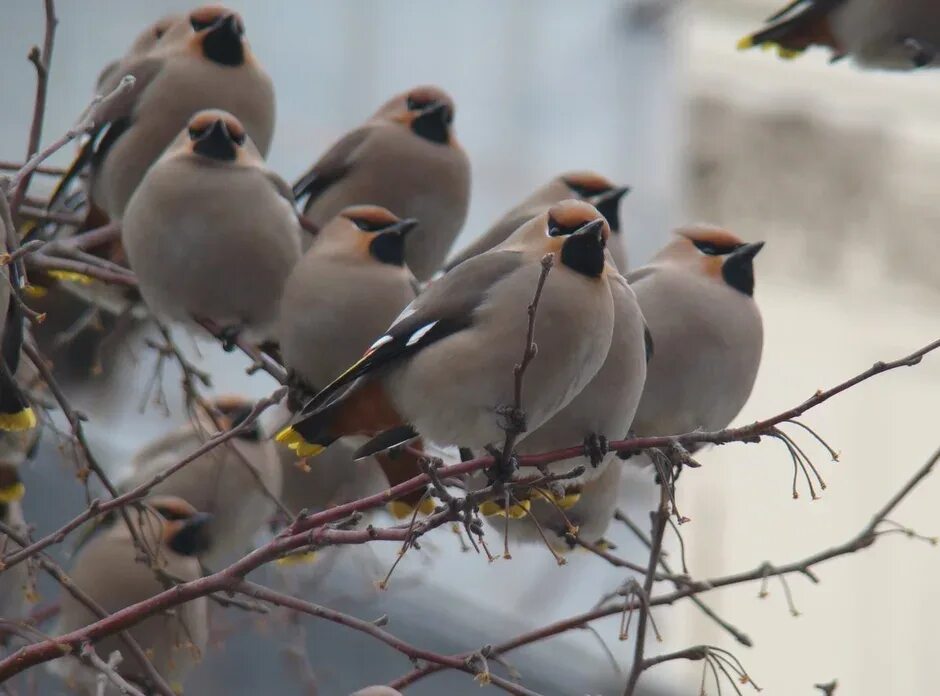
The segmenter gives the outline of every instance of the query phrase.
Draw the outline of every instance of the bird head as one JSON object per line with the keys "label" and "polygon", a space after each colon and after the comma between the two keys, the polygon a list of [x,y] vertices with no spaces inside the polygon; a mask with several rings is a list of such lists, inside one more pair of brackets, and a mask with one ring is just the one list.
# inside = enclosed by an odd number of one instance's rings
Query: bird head
{"label": "bird head", "polygon": [[610,180],[593,171],[573,171],[562,175],[561,179],[564,183],[577,197],[594,205],[605,218],[614,234],[620,233],[619,202],[630,191],[630,187],[614,185]]}
{"label": "bird head", "polygon": [[193,32],[192,45],[199,50],[207,60],[222,66],[235,67],[243,65],[250,54],[244,35],[244,24],[239,14],[221,5],[207,5],[192,11],[189,16],[189,23]]}
{"label": "bird head", "polygon": [[394,121],[407,127],[417,136],[429,142],[442,145],[454,145],[453,123],[455,112],[455,105],[451,97],[443,90],[434,86],[419,86],[393,98],[380,108],[375,118]]}
{"label": "bird head", "polygon": [[161,538],[165,546],[178,554],[185,556],[195,556],[207,550],[210,546],[210,538],[206,524],[213,518],[211,514],[197,511],[194,507],[182,498],[166,495],[155,495],[145,499],[145,505],[156,514],[162,526]]}
{"label": "bird head", "polygon": [[188,142],[187,147],[193,154],[213,160],[229,162],[238,160],[247,141],[245,129],[239,120],[230,113],[219,110],[205,110],[199,112],[192,117],[187,127]]}
{"label": "bird head", "polygon": [[676,231],[677,238],[664,249],[659,256],[690,266],[691,268],[748,296],[753,296],[754,278],[753,260],[763,247],[764,241],[747,243],[728,231],[717,227],[705,225],[683,227]]}
{"label": "bird head", "polygon": [[405,236],[419,224],[414,218],[401,219],[385,208],[373,205],[358,205],[345,208],[321,233],[325,239],[335,239],[335,243],[346,249],[352,248],[359,257],[371,259],[380,263],[403,267],[405,262]]}

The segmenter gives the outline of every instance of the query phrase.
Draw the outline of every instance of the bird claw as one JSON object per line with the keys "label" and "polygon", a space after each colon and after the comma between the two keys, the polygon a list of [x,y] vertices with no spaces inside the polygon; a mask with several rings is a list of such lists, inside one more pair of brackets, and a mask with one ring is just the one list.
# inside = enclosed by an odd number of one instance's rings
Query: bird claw
{"label": "bird claw", "polygon": [[219,332],[219,338],[222,348],[226,352],[233,352],[237,345],[237,343],[241,329],[239,326],[228,326],[222,328]]}
{"label": "bird claw", "polygon": [[933,63],[937,56],[937,50],[930,44],[914,37],[907,37],[902,40],[905,49],[909,50],[909,55],[912,65],[916,68],[923,68]]}
{"label": "bird claw", "polygon": [[597,468],[603,461],[609,451],[607,437],[593,433],[584,438],[584,456],[590,460],[592,467]]}

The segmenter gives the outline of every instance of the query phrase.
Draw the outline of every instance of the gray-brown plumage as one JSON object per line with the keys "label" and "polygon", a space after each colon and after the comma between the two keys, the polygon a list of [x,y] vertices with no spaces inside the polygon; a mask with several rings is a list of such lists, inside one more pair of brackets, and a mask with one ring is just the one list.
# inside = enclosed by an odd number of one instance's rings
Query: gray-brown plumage
{"label": "gray-brown plumage", "polygon": [[[605,451],[605,439],[622,439],[629,431],[643,391],[649,350],[644,319],[635,295],[621,275],[610,268],[608,275],[614,306],[614,330],[610,349],[603,365],[594,377],[571,402],[523,440],[516,450],[521,454],[538,454],[585,443],[586,455],[554,463],[547,467],[554,473],[566,473],[580,465],[586,468],[580,477],[563,480],[555,494],[548,490],[533,493],[531,513],[542,527],[562,537],[569,526],[558,508],[577,510],[572,513],[591,534],[600,529],[593,539],[601,537],[613,513],[610,505],[595,506],[591,499],[599,496],[596,487],[587,501],[578,500],[589,483],[598,478],[615,483],[620,476],[607,473],[607,469],[621,466],[615,455]],[[511,523],[510,530],[517,540],[537,541],[542,537],[530,516]],[[490,513],[504,508],[504,502],[496,501],[481,509]]]}
{"label": "gray-brown plumage", "polygon": [[125,74],[133,75],[136,81],[132,89],[96,113],[97,127],[57,192],[64,191],[75,174],[90,165],[90,196],[93,216],[101,223],[101,213],[112,219],[120,219],[130,198],[146,172],[196,112],[205,109],[221,109],[236,115],[262,154],[266,154],[270,145],[274,124],[274,94],[271,80],[254,57],[244,36],[244,26],[240,15],[220,5],[200,7],[190,13],[187,22],[170,22],[158,40],[151,42],[145,38],[113,67],[106,68],[99,79],[98,91],[106,94],[116,87]]}
{"label": "gray-brown plumage", "polygon": [[195,114],[186,129],[147,174],[129,204],[122,227],[122,240],[145,302],[156,315],[172,320],[209,319],[231,329],[247,329],[255,338],[266,339],[273,335],[282,289],[290,271],[300,256],[300,228],[287,184],[267,168],[237,118],[225,112],[211,110]]}
{"label": "gray-brown plumage", "polygon": [[745,48],[760,45],[777,47],[781,58],[793,58],[812,46],[822,46],[830,49],[833,61],[850,55],[862,67],[891,70],[911,70],[916,68],[940,66],[940,6],[933,0],[794,0],[770,17],[767,26],[742,40],[738,47]]}
{"label": "gray-brown plumage", "polygon": [[607,247],[618,269],[622,272],[627,268],[626,247],[620,225],[619,204],[622,197],[630,190],[626,187],[618,187],[601,175],[590,171],[571,171],[556,177],[532,193],[518,205],[507,212],[491,227],[448,261],[445,270],[452,268],[463,261],[486,251],[502,243],[517,229],[527,221],[547,211],[552,205],[566,199],[581,199],[593,204],[607,220],[611,229],[611,236]]}
{"label": "gray-brown plumage", "polygon": [[540,351],[525,374],[525,410],[530,433],[575,397],[599,370],[609,350],[613,328],[613,308],[604,253],[608,224],[590,204],[567,200],[530,222],[518,242],[470,259],[431,284],[359,360],[312,401],[295,424],[277,437],[303,455],[313,454],[340,437],[356,434],[372,435],[408,426],[433,443],[478,448],[500,441],[504,435],[498,410],[513,403],[513,367],[521,357],[527,331],[527,306],[535,291],[545,254],[554,253],[557,260],[544,285],[534,328]]}
{"label": "gray-brown plumage", "polygon": [[645,266],[627,275],[646,318],[655,348],[648,368],[646,385],[633,425],[636,434],[651,436],[681,434],[701,428],[709,431],[725,428],[738,413],[750,395],[761,359],[763,333],[761,316],[753,297],[754,284],[753,259],[763,246],[763,242],[748,244],[723,229],[701,225],[677,229],[676,237]]}
{"label": "gray-brown plumage", "polygon": [[415,88],[388,101],[362,126],[349,133],[332,146],[294,186],[294,194],[300,200],[307,198],[303,214],[316,226],[322,228],[343,209],[351,205],[372,204],[384,207],[402,218],[416,218],[421,225],[406,241],[406,262],[419,280],[428,280],[440,267],[466,218],[470,192],[470,164],[453,131],[455,107],[450,95],[436,87],[424,86]]}
{"label": "gray-brown plumage", "polygon": [[334,380],[349,365],[349,356],[361,355],[373,341],[415,297],[414,278],[404,262],[405,244],[417,222],[413,220],[401,220],[386,209],[375,206],[355,206],[344,210],[320,231],[312,246],[295,266],[288,279],[281,299],[278,338],[284,362],[314,393]]}
{"label": "gray-brown plumage", "polygon": [[[121,518],[117,517],[111,525],[100,530],[78,551],[69,573],[75,585],[111,614],[162,592],[165,586],[147,563],[138,561],[131,534]],[[131,520],[159,570],[182,581],[193,581],[201,575],[196,555],[204,548],[207,516],[198,512],[182,499],[170,497],[148,498],[144,510],[128,509]],[[155,614],[128,629],[161,675],[173,686],[180,689],[182,680],[200,658],[208,640],[207,599],[202,597],[176,607],[173,612]],[[95,694],[96,673],[73,657],[64,657],[51,663],[51,669],[87,696]],[[146,673],[134,657],[130,655],[116,635],[97,641],[94,648],[104,660],[113,650],[120,650],[124,659],[117,668],[118,674],[139,685],[147,684]],[[57,634],[75,630],[97,620],[97,616],[68,593],[62,592]]]}
{"label": "gray-brown plumage", "polygon": [[[151,494],[171,495],[184,499],[195,508],[213,515],[206,527],[211,544],[199,557],[205,565],[216,570],[252,547],[252,538],[270,519],[277,509],[273,498],[280,495],[282,486],[281,469],[273,442],[266,438],[256,422],[240,434],[208,451],[152,488]],[[148,481],[197,450],[216,434],[240,424],[249,414],[254,404],[241,397],[222,397],[210,404],[219,412],[213,416],[200,409],[193,422],[146,445],[133,456],[131,474],[121,485],[122,490],[129,490]]]}
{"label": "gray-brown plumage", "polygon": [[[127,71],[128,67],[133,66],[135,60],[154,49],[163,38],[176,24],[188,22],[189,18],[182,14],[172,14],[163,17],[144,29],[134,40],[124,56],[109,63],[101,71],[96,82],[96,94],[104,94],[108,85],[115,85]],[[177,35],[180,30],[175,30],[172,35]]]}
{"label": "gray-brown plumage", "polygon": [[366,687],[351,694],[351,696],[401,696],[401,692],[395,689],[382,685]]}

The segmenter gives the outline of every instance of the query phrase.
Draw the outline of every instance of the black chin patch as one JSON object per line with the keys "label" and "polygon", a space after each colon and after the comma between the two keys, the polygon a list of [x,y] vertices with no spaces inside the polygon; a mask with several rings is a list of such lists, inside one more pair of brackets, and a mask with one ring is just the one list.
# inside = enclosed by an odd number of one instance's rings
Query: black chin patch
{"label": "black chin patch", "polygon": [[448,114],[449,110],[446,108],[427,110],[419,115],[412,121],[411,127],[414,133],[420,137],[437,144],[446,144],[449,139]]}
{"label": "black chin patch", "polygon": [[614,196],[601,201],[595,204],[596,209],[607,221],[610,228],[613,233],[620,233],[619,217],[620,197]]}
{"label": "black chin patch", "polygon": [[237,18],[232,14],[216,23],[218,24],[205,35],[203,42],[203,53],[207,59],[221,65],[234,67],[244,64],[244,48],[240,29]]}
{"label": "black chin patch", "polygon": [[722,266],[722,274],[723,278],[728,285],[748,296],[753,296],[755,282],[754,278],[753,257],[749,256],[742,256],[730,255]]}
{"label": "black chin patch", "polygon": [[187,521],[184,525],[171,539],[168,545],[174,552],[184,556],[194,556],[209,550],[210,540],[207,527],[208,516],[198,515]]}
{"label": "black chin patch", "polygon": [[602,274],[605,263],[604,249],[605,245],[602,239],[594,234],[576,234],[566,239],[562,248],[561,257],[562,263],[577,272],[589,277],[598,277]]}
{"label": "black chin patch", "polygon": [[209,158],[224,161],[234,161],[237,156],[236,146],[224,125],[221,121],[217,121],[205,131],[197,134],[193,147],[194,152]]}
{"label": "black chin patch", "polygon": [[370,242],[369,247],[369,251],[372,256],[380,262],[398,266],[403,266],[405,261],[404,255],[405,249],[405,241],[403,236],[396,232],[391,233],[378,233]]}

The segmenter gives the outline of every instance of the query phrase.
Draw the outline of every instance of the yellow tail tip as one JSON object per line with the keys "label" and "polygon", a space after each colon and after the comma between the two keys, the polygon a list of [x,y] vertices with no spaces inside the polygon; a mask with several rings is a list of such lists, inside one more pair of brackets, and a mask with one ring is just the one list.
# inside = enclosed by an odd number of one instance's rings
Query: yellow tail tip
{"label": "yellow tail tip", "polygon": [[786,48],[782,46],[777,46],[777,52],[780,59],[787,60],[793,60],[801,55],[802,51],[791,49]]}
{"label": "yellow tail tip", "polygon": [[754,46],[753,36],[749,35],[742,38],[737,42],[736,47],[738,51],[748,50]]}
{"label": "yellow tail tip", "polygon": [[24,294],[28,297],[36,299],[44,297],[48,294],[48,289],[42,286],[37,285],[27,284],[24,289]]}
{"label": "yellow tail tip", "polygon": [[61,281],[67,281],[85,285],[91,285],[94,279],[89,276],[78,272],[59,270],[51,270],[46,273],[51,277]]}
{"label": "yellow tail tip", "polygon": [[563,510],[567,510],[574,506],[581,498],[581,491],[569,492],[562,496],[556,498],[555,500],[558,506]]}
{"label": "yellow tail tip", "polygon": [[35,414],[32,408],[28,407],[20,411],[13,413],[0,413],[0,431],[22,431],[31,429],[35,427],[37,423]]}
{"label": "yellow tail tip", "polygon": [[[386,506],[387,511],[394,517],[399,520],[411,518],[415,513],[415,506],[403,501],[398,500],[394,500],[389,502]],[[417,506],[418,513],[426,516],[432,514],[436,507],[433,499],[429,498],[423,498]]]}
{"label": "yellow tail tip", "polygon": [[0,488],[0,503],[7,504],[21,500],[25,494],[25,485],[21,482],[16,482],[16,483]]}
{"label": "yellow tail tip", "polygon": [[485,501],[479,505],[479,510],[482,515],[487,516],[507,516],[511,519],[519,519],[525,517],[528,513],[531,507],[531,500],[527,499],[514,504],[505,509],[501,501]]}
{"label": "yellow tail tip", "polygon": [[296,553],[285,556],[276,560],[275,564],[281,567],[285,567],[308,564],[314,562],[316,559],[316,552],[310,551],[306,551],[304,552]]}
{"label": "yellow tail tip", "polygon": [[321,445],[307,442],[300,434],[291,427],[288,427],[281,430],[275,437],[276,442],[284,444],[298,455],[298,457],[311,457],[316,456],[324,451],[325,447]]}

